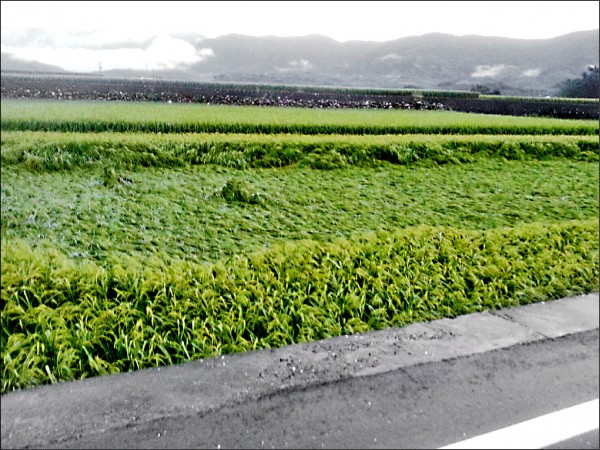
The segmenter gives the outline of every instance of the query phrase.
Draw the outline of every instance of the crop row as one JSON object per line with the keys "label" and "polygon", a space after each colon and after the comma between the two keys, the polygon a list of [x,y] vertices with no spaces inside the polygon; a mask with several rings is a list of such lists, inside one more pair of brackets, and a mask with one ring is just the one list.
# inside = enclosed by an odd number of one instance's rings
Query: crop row
{"label": "crop row", "polygon": [[66,78],[58,76],[36,76],[24,77],[3,73],[0,85],[2,98],[26,99],[82,100],[191,103],[238,105],[255,105],[277,107],[325,108],[447,110],[486,114],[498,114],[514,116],[542,116],[569,119],[598,119],[598,99],[533,98],[480,95],[474,92],[458,91],[429,91],[405,89],[340,88],[317,86],[295,86],[227,83],[202,83],[159,80],[107,79],[92,77],[82,77]]}
{"label": "crop row", "polygon": [[594,104],[598,105],[600,103],[598,98],[577,98],[577,99],[565,97],[523,97],[515,96],[497,95],[479,94],[478,99],[501,101],[520,102],[532,102],[564,104],[572,104],[576,103],[585,104]]}
{"label": "crop row", "polygon": [[41,82],[51,82],[58,86],[97,85],[104,85],[122,87],[142,88],[147,91],[176,89],[206,92],[219,91],[234,94],[239,92],[246,93],[250,92],[265,95],[276,93],[292,94],[297,93],[309,93],[343,95],[405,96],[442,97],[477,98],[480,93],[460,90],[432,90],[381,88],[342,87],[319,86],[285,85],[242,83],[204,82],[170,80],[156,80],[152,79],[144,80],[94,77],[87,76],[83,77],[74,77],[54,76],[50,77],[38,76],[25,76],[16,74],[6,73],[6,77],[3,81],[13,81],[35,85]]}
{"label": "crop row", "polygon": [[301,108],[268,108],[248,106],[242,107],[218,105],[110,102],[11,101],[2,100],[1,127],[4,131],[121,132],[188,133],[255,133],[268,134],[287,133],[316,135],[321,134],[476,134],[513,135],[517,134],[540,135],[598,135],[599,125],[596,120],[572,120],[524,117],[490,116],[443,111],[367,110],[313,110]]}
{"label": "crop row", "polygon": [[2,392],[33,385],[177,363],[192,359],[279,346],[492,309],[548,300],[598,289],[598,220],[551,225],[529,224],[510,229],[500,228],[483,232],[424,226],[390,233],[373,233],[329,244],[310,242],[291,244],[209,266],[182,262],[165,264],[164,260],[121,260],[103,269],[89,261],[79,265],[52,248],[33,250],[22,241],[4,240],[2,247]]}
{"label": "crop row", "polygon": [[357,125],[351,126],[345,125],[267,124],[190,122],[185,123],[159,122],[71,121],[73,122],[52,120],[47,121],[2,119],[1,124],[2,130],[11,131],[48,131],[93,133],[98,132],[134,132],[167,133],[237,133],[260,134],[278,134],[289,133],[310,135],[329,134],[380,135],[391,134],[459,134],[467,135],[476,134],[509,135],[523,134],[528,135],[593,135],[598,134],[598,130],[592,127],[583,125],[566,127],[558,126],[553,128],[539,127],[520,127],[516,125],[502,126],[489,125],[485,126],[435,125],[431,126],[407,125],[386,126],[376,125]]}
{"label": "crop row", "polygon": [[580,123],[576,125],[566,126],[560,123],[553,127],[527,126],[520,126],[516,124],[503,125],[406,125],[401,123],[388,126],[383,125],[307,124],[241,123],[182,122],[178,123],[161,121],[149,122],[121,121],[99,121],[23,120],[2,118],[0,126],[3,131],[46,131],[94,133],[99,132],[191,133],[235,133],[258,134],[280,134],[287,133],[311,135],[328,134],[371,135],[400,134],[460,134],[464,135],[479,134],[504,135],[598,135],[598,128]]}
{"label": "crop row", "polygon": [[477,157],[502,157],[509,160],[564,158],[582,161],[599,161],[598,140],[591,136],[440,136],[415,135],[389,136],[328,136],[200,134],[156,135],[140,134],[28,132],[2,132],[1,164],[21,164],[32,170],[41,171],[63,170],[103,163],[118,166],[173,167],[188,164],[214,164],[239,168],[262,167],[280,167],[298,164],[318,169],[330,169],[353,165],[370,165],[382,161],[404,165],[417,162],[439,164],[472,162]]}

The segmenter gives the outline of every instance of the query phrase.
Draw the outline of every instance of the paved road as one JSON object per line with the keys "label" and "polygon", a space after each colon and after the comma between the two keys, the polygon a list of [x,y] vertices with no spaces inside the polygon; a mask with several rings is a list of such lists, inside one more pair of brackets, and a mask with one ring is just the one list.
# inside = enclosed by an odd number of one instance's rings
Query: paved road
{"label": "paved road", "polygon": [[[187,363],[177,366],[108,376],[14,392],[2,396],[1,448],[31,447],[60,448],[396,448],[436,448],[467,439],[584,402],[599,398],[598,293],[511,309],[470,315],[427,323],[263,351]],[[594,433],[580,437],[578,442],[593,442]],[[568,448],[569,443],[558,442],[554,448]]]}
{"label": "paved road", "polygon": [[566,440],[557,443],[543,448],[552,449],[598,449],[600,444],[600,436],[599,429],[588,432]]}

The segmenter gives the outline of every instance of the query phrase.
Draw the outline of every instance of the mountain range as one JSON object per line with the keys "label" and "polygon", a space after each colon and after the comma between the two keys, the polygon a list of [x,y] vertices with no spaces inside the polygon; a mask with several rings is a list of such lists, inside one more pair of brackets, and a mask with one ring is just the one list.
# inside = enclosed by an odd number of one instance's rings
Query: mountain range
{"label": "mountain range", "polygon": [[[319,35],[296,37],[253,37],[234,34],[215,38],[204,38],[196,34],[182,34],[177,37],[193,44],[199,54],[205,55],[199,62],[179,65],[171,69],[153,70],[151,74],[142,70],[106,70],[101,73],[106,77],[149,77],[194,81],[362,87],[478,90],[509,95],[531,95],[536,96],[557,95],[559,84],[567,79],[579,78],[589,65],[599,65],[599,29],[572,33],[549,39],[519,39],[470,35],[460,36],[438,33],[433,33],[382,42],[362,41],[341,42]],[[47,66],[37,62],[26,62],[2,53],[2,70],[35,71],[61,71],[55,66]]]}

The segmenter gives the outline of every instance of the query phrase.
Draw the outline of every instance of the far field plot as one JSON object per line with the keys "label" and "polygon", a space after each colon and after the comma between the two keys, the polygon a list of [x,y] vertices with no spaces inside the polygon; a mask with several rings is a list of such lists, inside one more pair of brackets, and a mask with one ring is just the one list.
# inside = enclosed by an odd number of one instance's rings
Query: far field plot
{"label": "far field plot", "polygon": [[2,100],[1,191],[2,286],[2,392],[34,385],[176,363],[216,355],[271,347],[563,297],[598,290],[598,122],[454,113],[446,111],[340,110],[144,103]]}

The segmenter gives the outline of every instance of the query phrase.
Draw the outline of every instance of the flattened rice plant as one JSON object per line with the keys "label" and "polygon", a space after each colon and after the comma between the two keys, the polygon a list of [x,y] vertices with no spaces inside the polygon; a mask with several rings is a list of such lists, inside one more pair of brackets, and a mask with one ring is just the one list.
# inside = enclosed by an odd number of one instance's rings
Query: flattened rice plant
{"label": "flattened rice plant", "polygon": [[192,359],[301,342],[376,329],[547,300],[598,289],[598,220],[551,225],[535,224],[484,231],[470,231],[444,227],[419,227],[391,233],[372,233],[328,244],[305,241],[210,265],[151,259],[142,262],[120,258],[104,270],[90,263],[79,265],[50,247],[33,251],[23,242],[8,240],[2,245],[2,392],[39,384],[183,362]]}

